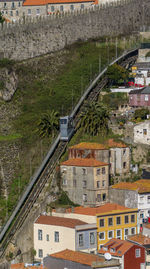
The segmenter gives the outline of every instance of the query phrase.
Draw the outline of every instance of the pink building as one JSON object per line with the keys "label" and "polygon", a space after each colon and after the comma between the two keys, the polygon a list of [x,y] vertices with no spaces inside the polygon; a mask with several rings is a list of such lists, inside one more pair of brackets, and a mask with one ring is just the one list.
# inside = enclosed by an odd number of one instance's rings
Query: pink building
{"label": "pink building", "polygon": [[150,86],[148,86],[141,89],[135,90],[130,91],[129,96],[129,105],[132,107],[149,107],[150,105]]}

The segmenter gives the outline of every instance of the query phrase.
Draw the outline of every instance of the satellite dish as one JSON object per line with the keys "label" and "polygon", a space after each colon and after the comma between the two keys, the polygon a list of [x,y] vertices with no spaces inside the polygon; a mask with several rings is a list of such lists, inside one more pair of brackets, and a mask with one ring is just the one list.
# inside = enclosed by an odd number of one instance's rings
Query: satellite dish
{"label": "satellite dish", "polygon": [[107,253],[104,254],[105,259],[107,260],[111,260],[111,254],[107,252]]}

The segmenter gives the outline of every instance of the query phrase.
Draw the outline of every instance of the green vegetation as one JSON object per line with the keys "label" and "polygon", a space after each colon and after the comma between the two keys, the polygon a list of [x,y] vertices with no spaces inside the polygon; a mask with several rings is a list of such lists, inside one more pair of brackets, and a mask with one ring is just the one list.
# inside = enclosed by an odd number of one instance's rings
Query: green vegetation
{"label": "green vegetation", "polygon": [[129,99],[127,93],[109,93],[103,96],[101,96],[101,98],[102,102],[106,105],[111,109],[113,110],[117,110],[119,105],[121,105],[127,103],[128,103]]}
{"label": "green vegetation", "polygon": [[0,68],[4,68],[5,67],[9,68],[14,66],[15,62],[14,60],[11,60],[7,58],[2,58],[4,59],[0,59]]}
{"label": "green vegetation", "polygon": [[48,136],[52,135],[52,139],[53,138],[56,132],[59,128],[59,117],[58,112],[57,112],[53,110],[51,111],[47,111],[47,113],[43,114],[41,117],[41,118],[38,123],[38,127],[37,131],[41,137],[46,137],[44,136],[50,137]]}
{"label": "green vegetation", "polygon": [[107,75],[109,80],[111,83],[116,85],[122,83],[127,79],[129,74],[128,71],[129,70],[127,70],[121,66],[115,63],[115,64],[112,65],[108,67],[107,71]]}
{"label": "green vegetation", "polygon": [[2,23],[2,25],[5,20],[3,17],[1,11],[0,13],[0,23]]}
{"label": "green vegetation", "polygon": [[143,120],[147,119],[147,115],[149,115],[149,109],[147,108],[143,108],[135,110],[134,117],[137,121],[138,118],[140,120],[138,121]]}
{"label": "green vegetation", "polygon": [[146,53],[148,54],[145,55],[145,57],[150,57],[150,51]]}
{"label": "green vegetation", "polygon": [[106,135],[108,132],[108,128],[109,112],[108,108],[101,103],[97,102],[87,102],[84,106],[83,110],[79,116],[79,118],[80,116],[78,128],[79,127],[83,128],[85,134],[89,134],[91,136],[96,136],[99,134],[101,134]]}
{"label": "green vegetation", "polygon": [[0,135],[0,141],[10,141],[15,140],[21,138],[21,135],[19,134],[13,134],[11,135],[12,134],[5,136]]}

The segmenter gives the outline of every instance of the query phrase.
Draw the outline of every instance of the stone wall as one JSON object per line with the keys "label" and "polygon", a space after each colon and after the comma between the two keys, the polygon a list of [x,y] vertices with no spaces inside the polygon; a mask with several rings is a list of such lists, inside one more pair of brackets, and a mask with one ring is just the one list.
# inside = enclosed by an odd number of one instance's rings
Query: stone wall
{"label": "stone wall", "polygon": [[0,31],[0,53],[1,57],[6,57],[10,59],[15,59],[19,60],[26,59],[59,50],[64,48],[64,47],[80,40],[84,40],[93,39],[104,36],[113,36],[123,34],[129,34],[138,31],[142,28],[142,23],[146,26],[150,26],[149,12],[150,14],[150,0],[125,0],[104,5],[100,5],[89,10],[77,11],[73,13],[69,13],[54,15],[46,17],[29,18],[25,23],[20,21],[8,26],[4,26]]}

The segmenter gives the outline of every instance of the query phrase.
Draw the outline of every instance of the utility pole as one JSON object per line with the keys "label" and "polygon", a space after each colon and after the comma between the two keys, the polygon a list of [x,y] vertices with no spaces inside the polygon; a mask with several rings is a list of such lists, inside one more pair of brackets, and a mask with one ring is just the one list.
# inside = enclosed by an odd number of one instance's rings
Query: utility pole
{"label": "utility pole", "polygon": [[72,112],[73,110],[74,105],[73,102],[73,88],[72,90]]}
{"label": "utility pole", "polygon": [[101,71],[101,55],[99,53],[99,74]]}

